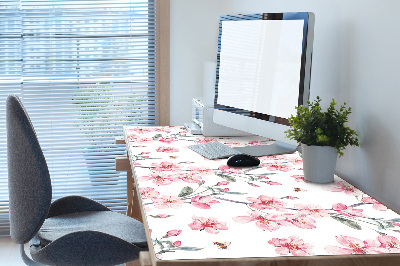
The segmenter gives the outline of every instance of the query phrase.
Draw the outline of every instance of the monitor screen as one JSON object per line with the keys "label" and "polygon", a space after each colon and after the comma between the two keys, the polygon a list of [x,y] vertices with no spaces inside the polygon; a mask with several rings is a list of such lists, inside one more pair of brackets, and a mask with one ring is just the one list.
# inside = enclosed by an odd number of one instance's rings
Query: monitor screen
{"label": "monitor screen", "polygon": [[249,20],[247,21],[222,21],[222,30],[220,60],[220,71],[218,89],[218,104],[239,108],[245,110],[286,118],[295,112],[294,108],[298,103],[303,33],[304,20]]}
{"label": "monitor screen", "polygon": [[222,16],[220,22],[219,49],[217,59],[217,74],[214,107],[214,122],[225,126],[278,140],[278,144],[285,143],[289,145],[296,145],[296,143],[286,138],[284,132],[288,126],[287,118],[296,111],[295,107],[307,102],[309,95],[314,17],[312,13],[304,12],[296,13],[269,13],[248,15]]}

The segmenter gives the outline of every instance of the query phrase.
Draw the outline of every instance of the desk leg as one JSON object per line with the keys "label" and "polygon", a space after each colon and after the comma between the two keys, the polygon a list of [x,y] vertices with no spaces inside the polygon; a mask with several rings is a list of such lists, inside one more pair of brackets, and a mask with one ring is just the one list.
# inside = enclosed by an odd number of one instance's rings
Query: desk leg
{"label": "desk leg", "polygon": [[143,222],[143,221],[140,209],[139,200],[138,198],[139,194],[138,194],[134,184],[134,180],[131,169],[130,171],[129,169],[127,172],[127,200],[128,204],[127,211],[127,216],[131,217],[141,222]]}
{"label": "desk leg", "polygon": [[137,260],[126,263],[125,266],[152,266],[151,260],[150,257],[149,252],[145,251],[141,251],[139,255],[139,259]]}
{"label": "desk leg", "polygon": [[129,170],[127,172],[127,210],[126,215],[130,217],[134,217],[132,216],[133,210],[133,200],[134,188],[133,181],[132,172],[133,171]]}
{"label": "desk leg", "polygon": [[140,265],[143,266],[151,266],[152,264],[150,257],[150,256],[149,252],[145,251],[141,251],[143,252],[140,252],[139,257]]}
{"label": "desk leg", "polygon": [[137,260],[125,263],[124,266],[142,266],[139,259]]}

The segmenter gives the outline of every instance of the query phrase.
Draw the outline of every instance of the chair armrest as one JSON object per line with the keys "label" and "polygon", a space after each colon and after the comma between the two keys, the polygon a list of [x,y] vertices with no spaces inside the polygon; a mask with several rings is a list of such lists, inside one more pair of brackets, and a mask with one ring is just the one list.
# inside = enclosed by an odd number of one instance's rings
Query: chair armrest
{"label": "chair armrest", "polygon": [[93,200],[80,196],[69,196],[58,199],[51,204],[49,212],[47,218],[56,216],[75,212],[90,211],[112,211],[105,206]]}

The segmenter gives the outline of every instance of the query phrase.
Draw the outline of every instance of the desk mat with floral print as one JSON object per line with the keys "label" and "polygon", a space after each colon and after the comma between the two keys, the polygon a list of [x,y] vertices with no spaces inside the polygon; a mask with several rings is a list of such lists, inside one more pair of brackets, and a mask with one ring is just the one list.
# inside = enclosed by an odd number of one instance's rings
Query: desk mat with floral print
{"label": "desk mat with floral print", "polygon": [[250,145],[266,145],[271,141],[257,136],[213,138],[190,134],[182,127],[125,127],[124,132],[129,148],[129,156],[138,180],[138,184],[156,256],[160,260],[220,258],[263,257],[393,253],[400,253],[400,216],[373,198],[336,176],[334,182],[329,184],[305,183],[302,168],[302,160],[298,153],[284,155],[260,157],[261,163],[259,167],[247,168],[232,168],[226,165],[226,159],[209,160],[189,149],[189,145],[213,141],[219,141],[231,147]]}

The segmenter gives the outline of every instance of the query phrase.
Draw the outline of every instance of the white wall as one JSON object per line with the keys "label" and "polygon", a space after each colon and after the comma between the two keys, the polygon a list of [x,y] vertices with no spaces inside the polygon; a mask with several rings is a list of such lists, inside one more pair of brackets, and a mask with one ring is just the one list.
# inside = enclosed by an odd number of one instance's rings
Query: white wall
{"label": "white wall", "polygon": [[171,116],[171,125],[182,125],[186,122],[191,122],[191,101],[193,97],[197,97],[204,96],[203,90],[204,62],[216,61],[217,52],[219,16],[224,14],[224,8],[225,0],[171,0],[171,56],[170,60],[171,72],[170,78]]}
{"label": "white wall", "polygon": [[350,116],[350,124],[359,134],[361,144],[360,148],[347,148],[343,157],[338,160],[337,170],[338,174],[396,211],[400,212],[400,153],[400,119],[396,116],[400,114],[400,87],[400,32],[397,27],[400,23],[400,0],[337,0],[333,1],[323,0],[217,0],[171,0],[171,120],[173,125],[180,125],[190,120],[190,101],[192,97],[203,94],[203,61],[215,60],[217,50],[218,18],[219,14],[255,13],[293,11],[313,11],[316,17],[311,89],[311,99],[318,95],[325,100],[325,106],[334,97],[339,103],[346,102],[354,111]]}

